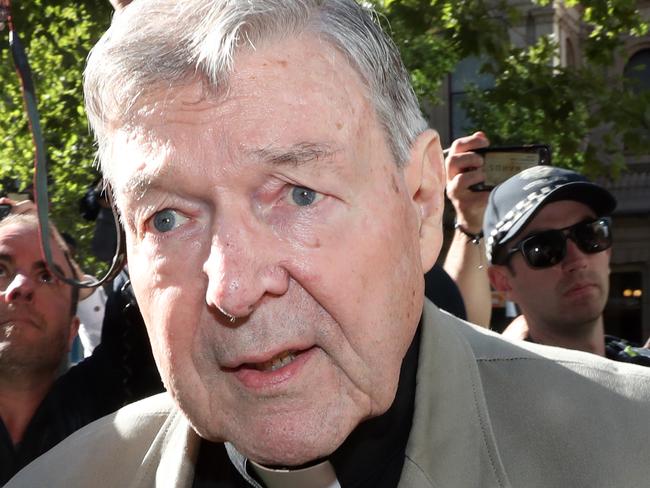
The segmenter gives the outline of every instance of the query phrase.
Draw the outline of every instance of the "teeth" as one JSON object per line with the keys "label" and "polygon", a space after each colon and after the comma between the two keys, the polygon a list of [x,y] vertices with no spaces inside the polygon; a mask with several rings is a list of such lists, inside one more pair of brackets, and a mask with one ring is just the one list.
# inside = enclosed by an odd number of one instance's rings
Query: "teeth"
{"label": "teeth", "polygon": [[295,359],[296,355],[293,351],[286,351],[266,362],[257,364],[255,368],[261,371],[274,371],[283,367],[291,363]]}

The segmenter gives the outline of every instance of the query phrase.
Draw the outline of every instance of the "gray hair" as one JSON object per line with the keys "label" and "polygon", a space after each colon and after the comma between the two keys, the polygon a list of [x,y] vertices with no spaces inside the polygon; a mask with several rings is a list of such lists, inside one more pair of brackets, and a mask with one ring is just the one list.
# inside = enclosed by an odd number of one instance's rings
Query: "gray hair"
{"label": "gray hair", "polygon": [[234,55],[239,49],[308,32],[319,35],[343,54],[368,88],[368,97],[385,132],[396,163],[401,165],[408,161],[411,146],[416,137],[427,128],[407,72],[396,47],[388,35],[381,29],[373,12],[350,0],[137,0],[115,16],[111,26],[91,52],[85,72],[84,87],[88,117],[98,143],[98,156],[105,176],[111,181],[111,174],[106,161],[110,148],[109,129],[125,124],[148,94],[155,90],[169,89],[201,78],[211,91],[223,90],[232,71]]}

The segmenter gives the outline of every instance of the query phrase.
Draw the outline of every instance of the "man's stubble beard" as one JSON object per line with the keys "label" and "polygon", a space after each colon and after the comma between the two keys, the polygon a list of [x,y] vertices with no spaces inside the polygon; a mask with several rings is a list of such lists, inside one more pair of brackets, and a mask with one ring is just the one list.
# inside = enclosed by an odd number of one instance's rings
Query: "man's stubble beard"
{"label": "man's stubble beard", "polygon": [[68,337],[65,329],[61,327],[54,336],[43,335],[36,341],[26,341],[16,336],[21,333],[17,328],[23,325],[8,323],[2,326],[0,330],[0,376],[8,380],[30,377],[35,378],[42,376],[50,376],[58,371],[66,354]]}

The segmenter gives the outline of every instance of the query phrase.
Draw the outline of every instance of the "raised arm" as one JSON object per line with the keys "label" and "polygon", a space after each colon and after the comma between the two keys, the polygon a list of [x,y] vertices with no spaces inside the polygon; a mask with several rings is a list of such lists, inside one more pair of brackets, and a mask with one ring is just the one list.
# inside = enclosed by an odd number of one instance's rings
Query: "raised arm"
{"label": "raised arm", "polygon": [[483,157],[471,151],[490,145],[487,137],[481,132],[454,141],[445,160],[447,176],[446,192],[456,212],[456,229],[444,263],[444,269],[456,281],[464,300],[468,321],[484,327],[489,327],[491,315],[491,296],[485,256],[484,240],[481,235],[483,216],[489,193],[471,191],[469,187],[484,180]]}

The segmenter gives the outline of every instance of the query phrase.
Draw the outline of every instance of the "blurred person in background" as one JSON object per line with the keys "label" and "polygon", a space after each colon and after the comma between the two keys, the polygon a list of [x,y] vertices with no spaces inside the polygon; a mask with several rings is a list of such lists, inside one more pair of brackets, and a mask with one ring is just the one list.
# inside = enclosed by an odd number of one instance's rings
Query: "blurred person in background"
{"label": "blurred person in background", "polygon": [[549,166],[536,166],[523,171],[497,186],[490,194],[483,223],[490,281],[493,287],[517,304],[522,314],[503,334],[543,344],[585,351],[615,360],[650,365],[648,351],[634,346],[619,338],[605,335],[603,312],[608,299],[611,248],[613,241],[610,216],[616,206],[616,200],[610,192],[575,171]]}
{"label": "blurred person in background", "polygon": [[[144,377],[152,370],[137,368],[139,363],[125,364],[122,358],[127,350],[134,349],[151,353],[147,340],[125,344],[120,333],[102,343],[90,358],[61,373],[79,325],[76,313],[80,290],[63,282],[52,273],[41,256],[38,222],[31,202],[17,204],[5,198],[0,200],[0,204],[11,205],[12,210],[0,223],[0,486],[21,468],[76,430],[130,402],[161,390],[159,378]],[[51,224],[50,241],[54,265],[65,277],[81,279],[83,275],[70,256],[66,244]],[[111,327],[124,329],[118,315]],[[146,362],[147,354],[138,354],[138,361]]]}
{"label": "blurred person in background", "polygon": [[[74,342],[70,356],[71,363],[75,364],[82,359],[90,356],[101,340],[102,330],[102,326],[104,318],[107,296],[106,292],[102,286],[88,289],[83,289],[85,296],[81,296],[77,308],[77,315],[80,321],[77,338]],[[76,239],[66,232],[61,233],[73,260],[77,260],[76,249]],[[92,281],[96,278],[84,273],[83,279],[87,281]]]}

